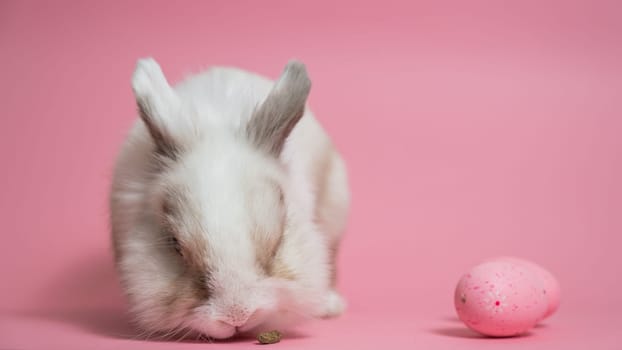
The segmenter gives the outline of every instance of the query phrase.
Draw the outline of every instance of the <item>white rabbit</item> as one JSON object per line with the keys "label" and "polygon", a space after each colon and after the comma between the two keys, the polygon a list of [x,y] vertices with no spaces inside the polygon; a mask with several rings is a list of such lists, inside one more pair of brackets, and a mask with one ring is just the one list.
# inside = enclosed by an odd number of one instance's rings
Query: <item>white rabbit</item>
{"label": "white rabbit", "polygon": [[117,268],[137,324],[148,334],[166,334],[187,331],[218,339],[230,337],[238,333],[251,333],[287,327],[307,318],[336,316],[344,310],[345,302],[335,290],[335,258],[348,213],[349,193],[345,166],[328,137],[305,105],[311,84],[303,64],[295,61],[289,63],[276,83],[257,75],[233,68],[214,68],[191,77],[172,88],[154,59],[138,60],[132,83],[140,115],[121,151],[115,169],[110,200],[112,236]]}

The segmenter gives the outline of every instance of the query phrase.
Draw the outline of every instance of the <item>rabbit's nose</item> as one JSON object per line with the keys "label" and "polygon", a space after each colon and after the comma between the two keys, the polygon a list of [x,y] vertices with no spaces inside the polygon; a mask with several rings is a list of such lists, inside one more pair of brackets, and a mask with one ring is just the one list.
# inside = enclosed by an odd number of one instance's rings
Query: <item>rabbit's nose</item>
{"label": "rabbit's nose", "polygon": [[252,313],[252,311],[245,307],[237,305],[233,305],[228,309],[223,318],[222,321],[232,326],[237,327],[243,326],[248,320]]}

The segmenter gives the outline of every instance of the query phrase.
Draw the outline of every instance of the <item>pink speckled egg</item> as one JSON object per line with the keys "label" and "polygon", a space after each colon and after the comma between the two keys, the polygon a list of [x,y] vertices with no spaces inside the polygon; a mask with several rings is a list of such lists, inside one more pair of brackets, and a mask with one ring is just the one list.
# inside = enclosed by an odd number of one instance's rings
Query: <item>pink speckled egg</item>
{"label": "pink speckled egg", "polygon": [[480,333],[491,336],[513,336],[525,333],[539,321],[547,310],[548,306],[546,297],[542,292],[542,282],[534,272],[523,264],[513,261],[489,261],[476,266],[463,276],[456,287],[454,301],[456,310],[459,317],[468,327]]}
{"label": "pink speckled egg", "polygon": [[559,283],[552,273],[537,264],[527,260],[509,256],[501,256],[487,261],[513,261],[517,263],[522,264],[536,273],[536,274],[542,281],[543,292],[546,296],[548,306],[546,312],[542,315],[541,320],[551,316],[559,307],[560,303],[561,291]]}

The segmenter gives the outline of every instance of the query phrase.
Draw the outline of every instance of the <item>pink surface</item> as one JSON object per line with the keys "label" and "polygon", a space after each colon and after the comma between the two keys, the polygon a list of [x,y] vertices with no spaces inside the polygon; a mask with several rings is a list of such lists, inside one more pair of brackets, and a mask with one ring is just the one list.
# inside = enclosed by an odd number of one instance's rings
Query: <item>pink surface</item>
{"label": "pink surface", "polygon": [[[295,2],[209,1],[205,2],[61,2],[0,1],[0,91],[3,121],[0,128],[2,241],[0,248],[0,348],[145,348],[194,347],[198,345],[128,340],[133,333],[123,317],[123,302],[113,274],[108,244],[106,198],[113,160],[135,113],[129,81],[137,57],[155,56],[173,82],[192,70],[215,64],[235,65],[275,77],[291,56],[306,62],[314,84],[309,103],[344,154],[350,169],[354,197],[351,219],[341,258],[341,288],[351,304],[348,314],[337,320],[314,323],[274,347],[303,349],[337,347],[377,348],[478,349],[489,347],[552,349],[620,349],[622,267],[622,215],[622,27],[620,2],[613,1],[419,2]],[[475,263],[497,255],[512,255],[535,261],[554,273],[563,288],[560,310],[528,336],[514,339],[478,339],[454,317],[452,297],[459,276]],[[252,341],[226,343],[227,348],[251,348]]]}

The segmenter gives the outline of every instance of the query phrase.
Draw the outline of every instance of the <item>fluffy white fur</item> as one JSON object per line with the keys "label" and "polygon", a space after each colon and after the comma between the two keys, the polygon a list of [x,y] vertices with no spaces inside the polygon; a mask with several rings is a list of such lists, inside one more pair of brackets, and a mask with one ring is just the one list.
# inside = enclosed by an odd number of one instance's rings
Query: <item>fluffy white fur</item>
{"label": "fluffy white fur", "polygon": [[[212,338],[227,338],[239,332],[257,332],[272,328],[283,329],[302,319],[338,315],[344,310],[344,301],[334,289],[334,258],[346,220],[349,198],[345,167],[326,134],[308,109],[287,135],[285,145],[274,154],[261,148],[261,142],[274,146],[273,140],[251,140],[248,129],[251,119],[269,96],[281,89],[299,90],[304,105],[306,73],[301,63],[290,63],[276,84],[260,76],[233,68],[214,68],[189,78],[172,89],[153,58],[138,61],[132,84],[137,102],[144,116],[135,123],[117,161],[110,198],[112,234],[118,270],[137,322],[147,333],[174,334],[191,330]],[[272,275],[260,267],[264,251],[274,249],[274,254],[267,254]],[[172,220],[162,205],[170,197],[176,211]],[[193,243],[184,246],[180,256],[171,240],[171,234],[179,241]],[[188,256],[193,258],[202,268],[188,266]],[[275,98],[288,99],[287,91]]]}

